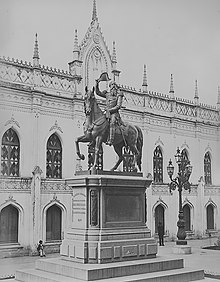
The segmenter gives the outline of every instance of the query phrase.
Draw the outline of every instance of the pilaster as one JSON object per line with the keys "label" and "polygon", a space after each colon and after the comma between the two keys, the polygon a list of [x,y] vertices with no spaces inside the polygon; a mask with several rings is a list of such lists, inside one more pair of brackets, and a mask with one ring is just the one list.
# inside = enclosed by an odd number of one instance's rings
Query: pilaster
{"label": "pilaster", "polygon": [[38,240],[43,240],[42,235],[42,226],[41,207],[41,179],[42,171],[40,167],[36,166],[33,171],[32,173],[33,175],[31,187],[31,191],[32,209],[32,225],[33,235],[31,239],[31,247],[34,251],[36,247],[36,244],[40,241]]}

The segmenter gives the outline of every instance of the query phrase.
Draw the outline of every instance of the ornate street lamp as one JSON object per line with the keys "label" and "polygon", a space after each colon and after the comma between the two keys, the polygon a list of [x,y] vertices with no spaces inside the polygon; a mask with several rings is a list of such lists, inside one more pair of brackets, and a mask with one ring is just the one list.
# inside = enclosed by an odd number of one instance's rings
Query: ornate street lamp
{"label": "ornate street lamp", "polygon": [[182,193],[183,189],[191,191],[189,180],[192,170],[192,166],[190,165],[190,161],[184,157],[184,155],[180,152],[179,148],[177,148],[177,152],[175,156],[175,159],[178,166],[178,172],[177,176],[173,179],[174,170],[174,166],[172,165],[172,161],[170,160],[168,165],[167,167],[167,171],[171,181],[169,185],[170,192],[172,195],[172,191],[178,188],[179,196],[179,216],[178,214],[179,219],[177,223],[178,229],[177,236],[178,240],[176,242],[177,245],[186,245],[187,241],[185,240],[186,236],[185,227],[185,223],[183,215],[182,198]]}

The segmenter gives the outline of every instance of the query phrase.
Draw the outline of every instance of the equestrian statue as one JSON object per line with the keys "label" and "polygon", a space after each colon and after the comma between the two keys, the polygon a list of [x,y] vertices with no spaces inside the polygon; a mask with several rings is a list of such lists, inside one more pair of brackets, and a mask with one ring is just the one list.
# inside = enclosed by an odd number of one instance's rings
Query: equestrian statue
{"label": "equestrian statue", "polygon": [[[95,149],[94,162],[92,170],[97,170],[99,152],[102,147],[103,142],[113,147],[118,156],[118,160],[111,170],[113,171],[117,169],[120,164],[123,160],[123,155],[122,151],[123,147],[129,148],[133,155],[134,155],[133,162],[134,171],[137,171],[137,167],[141,172],[141,165],[143,141],[143,135],[141,130],[139,127],[123,121],[120,116],[119,111],[122,107],[123,95],[118,85],[113,81],[109,83],[110,91],[100,91],[99,86],[100,81],[106,81],[110,80],[107,73],[105,72],[100,75],[100,78],[96,80],[96,85],[90,90],[85,86],[84,107],[86,118],[84,125],[84,134],[76,139],[76,152],[80,159],[84,160],[85,156],[80,153],[79,143],[87,143],[94,144]],[[95,97],[95,91],[97,95],[106,99],[106,108],[104,112],[101,110]]]}

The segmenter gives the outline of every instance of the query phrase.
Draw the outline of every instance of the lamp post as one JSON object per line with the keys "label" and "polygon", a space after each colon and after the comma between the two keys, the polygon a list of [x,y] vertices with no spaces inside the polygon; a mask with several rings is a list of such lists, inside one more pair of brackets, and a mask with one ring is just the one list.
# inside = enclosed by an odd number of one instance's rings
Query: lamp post
{"label": "lamp post", "polygon": [[177,148],[177,152],[175,156],[175,159],[178,166],[178,172],[177,176],[173,179],[174,169],[171,158],[167,167],[167,171],[171,181],[169,185],[170,192],[172,195],[172,191],[178,188],[179,196],[179,216],[178,214],[179,219],[177,223],[178,230],[177,235],[178,240],[176,242],[177,245],[186,245],[187,241],[185,240],[186,236],[185,227],[185,223],[183,215],[182,198],[182,193],[183,189],[188,190],[189,190],[190,193],[191,186],[190,188],[189,178],[191,174],[192,170],[192,166],[190,165],[190,161],[184,157],[185,156],[181,153],[179,148]]}

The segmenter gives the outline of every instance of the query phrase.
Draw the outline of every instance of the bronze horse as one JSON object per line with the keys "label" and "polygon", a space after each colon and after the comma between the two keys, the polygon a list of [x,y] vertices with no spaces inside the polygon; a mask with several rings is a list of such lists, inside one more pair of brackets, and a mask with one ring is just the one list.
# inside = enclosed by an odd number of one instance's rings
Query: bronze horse
{"label": "bronze horse", "polygon": [[[85,143],[89,142],[95,144],[95,149],[94,164],[92,169],[96,169],[98,161],[98,154],[103,142],[106,142],[108,137],[109,131],[109,122],[105,115],[100,108],[95,97],[94,92],[94,87],[90,91],[86,86],[85,91],[84,104],[84,108],[86,119],[84,126],[84,134],[76,139],[76,152],[80,159],[84,160],[85,156],[80,153],[79,143]],[[137,171],[137,166],[141,172],[141,164],[143,141],[143,135],[141,129],[137,126],[132,125],[121,121],[121,125],[117,125],[113,145],[114,149],[117,154],[119,158],[118,160],[111,170],[116,170],[122,161],[123,160],[122,147],[129,147],[134,156],[133,165],[135,171]]]}

